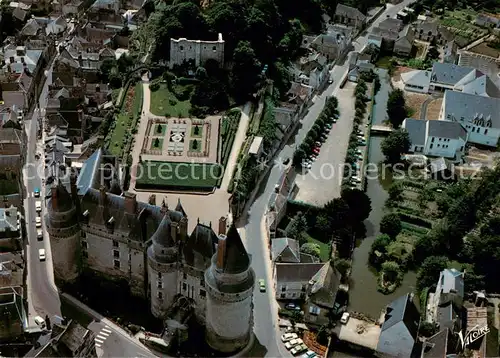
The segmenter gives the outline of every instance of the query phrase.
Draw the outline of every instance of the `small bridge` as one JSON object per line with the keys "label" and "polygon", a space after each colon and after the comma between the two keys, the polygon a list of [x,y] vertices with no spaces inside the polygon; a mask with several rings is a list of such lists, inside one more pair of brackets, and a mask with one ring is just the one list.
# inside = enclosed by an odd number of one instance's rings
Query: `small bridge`
{"label": "small bridge", "polygon": [[388,126],[382,125],[375,125],[371,126],[370,130],[372,134],[378,134],[387,135],[393,131],[393,128]]}

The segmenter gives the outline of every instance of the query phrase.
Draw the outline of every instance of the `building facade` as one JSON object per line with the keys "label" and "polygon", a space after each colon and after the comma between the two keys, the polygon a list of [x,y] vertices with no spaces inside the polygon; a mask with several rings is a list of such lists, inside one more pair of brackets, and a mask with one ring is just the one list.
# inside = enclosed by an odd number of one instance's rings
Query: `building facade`
{"label": "building facade", "polygon": [[230,353],[244,347],[249,341],[252,330],[252,299],[255,280],[249,257],[234,226],[226,233],[226,218],[220,218],[217,235],[210,225],[198,223],[192,233],[188,234],[188,218],[180,202],[173,211],[165,205],[157,206],[137,201],[134,193],[122,192],[115,178],[101,184],[99,189],[95,189],[99,182],[96,178],[103,177],[103,165],[110,158],[101,149],[84,164],[77,181],[72,177],[70,194],[62,184],[54,186],[49,202],[46,223],[51,243],[55,277],[58,283],[74,281],[83,270],[109,279],[127,281],[132,293],[148,299],[154,316],[164,319],[172,317],[174,308],[180,299],[189,303],[189,308],[195,315],[198,321],[207,327],[207,342],[218,351]]}
{"label": "building facade", "polygon": [[194,61],[195,67],[204,66],[207,60],[216,60],[220,67],[223,67],[224,63],[224,41],[220,32],[216,41],[189,40],[185,38],[174,39],[170,39],[170,58],[169,65],[171,69],[176,65],[181,65],[185,62]]}

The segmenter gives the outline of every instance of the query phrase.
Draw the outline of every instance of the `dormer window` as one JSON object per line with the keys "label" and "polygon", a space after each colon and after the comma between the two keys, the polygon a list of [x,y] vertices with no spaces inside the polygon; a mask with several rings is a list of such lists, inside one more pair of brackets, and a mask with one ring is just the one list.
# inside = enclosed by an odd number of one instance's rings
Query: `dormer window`
{"label": "dormer window", "polygon": [[112,225],[115,221],[114,217],[111,217],[108,221],[107,223],[110,225]]}

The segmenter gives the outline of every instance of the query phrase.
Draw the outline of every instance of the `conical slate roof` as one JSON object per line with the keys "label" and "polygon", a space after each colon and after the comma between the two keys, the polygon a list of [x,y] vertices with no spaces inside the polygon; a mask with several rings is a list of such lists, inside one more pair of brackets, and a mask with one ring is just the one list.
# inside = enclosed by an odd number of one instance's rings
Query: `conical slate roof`
{"label": "conical slate roof", "polygon": [[186,217],[187,217],[187,215],[184,210],[181,203],[180,199],[179,197],[177,205],[175,209],[175,211],[182,213],[183,216]]}
{"label": "conical slate roof", "polygon": [[160,224],[155,232],[152,237],[153,243],[166,247],[170,247],[175,245],[173,238],[171,236],[171,221],[167,214],[165,215],[160,223]]}
{"label": "conical slate roof", "polygon": [[56,183],[58,184],[54,183],[54,186],[56,191],[57,203],[56,207],[55,208],[53,204],[52,206],[52,210],[56,212],[66,212],[72,209],[74,204],[71,196],[66,189],[60,180]]}
{"label": "conical slate roof", "polygon": [[224,261],[224,267],[223,269],[225,273],[234,274],[242,273],[248,269],[250,265],[250,258],[246,251],[239,234],[236,228],[233,223],[229,229],[227,233],[225,254]]}

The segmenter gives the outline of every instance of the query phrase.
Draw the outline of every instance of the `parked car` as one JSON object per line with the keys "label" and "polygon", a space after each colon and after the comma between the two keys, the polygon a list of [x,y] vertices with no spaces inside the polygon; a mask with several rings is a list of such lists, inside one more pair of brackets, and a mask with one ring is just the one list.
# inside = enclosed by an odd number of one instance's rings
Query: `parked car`
{"label": "parked car", "polygon": [[35,318],[34,316],[34,322],[39,326],[42,328],[45,328],[46,324],[45,320],[41,317],[40,316],[36,316]]}
{"label": "parked car", "polygon": [[300,344],[302,345],[297,346],[290,351],[292,355],[297,355],[307,350],[309,348],[304,344]]}
{"label": "parked car", "polygon": [[348,321],[350,317],[350,314],[348,312],[344,312],[340,320],[341,323],[343,324],[347,324]]}
{"label": "parked car", "polygon": [[[328,123],[326,125],[325,123],[325,128],[330,129],[332,128],[332,124]],[[332,116],[331,118],[333,118]]]}
{"label": "parked car", "polygon": [[259,286],[260,292],[266,292],[266,288],[265,281],[264,279],[259,279]]}
{"label": "parked car", "polygon": [[336,118],[332,116],[333,117],[329,117],[330,120],[334,123],[336,123],[337,119]]}
{"label": "parked car", "polygon": [[319,147],[317,148],[321,147],[322,143],[320,141],[316,141],[315,143],[316,147]]}
{"label": "parked car", "polygon": [[41,226],[41,219],[38,215],[35,220],[36,224],[37,229],[38,228],[41,228],[42,224]]}
{"label": "parked car", "polygon": [[295,346],[302,345],[303,343],[302,339],[298,338],[289,341],[285,343],[285,347],[290,350],[291,349],[295,347]]}
{"label": "parked car", "polygon": [[330,77],[328,81],[328,84],[332,84],[333,83],[333,79]]}
{"label": "parked car", "polygon": [[356,154],[361,155],[363,154],[361,150],[359,149],[357,149],[356,152]]}
{"label": "parked car", "polygon": [[315,147],[314,149],[313,147],[313,153],[319,153],[320,152],[320,148],[319,147]]}
{"label": "parked car", "polygon": [[295,333],[286,333],[281,336],[282,343],[283,342],[287,342],[291,340],[297,339],[298,337],[299,336]]}
{"label": "parked car", "polygon": [[43,241],[43,233],[41,229],[37,229],[37,240],[39,241]]}
{"label": "parked car", "polygon": [[366,145],[366,141],[364,140],[358,139],[358,145],[360,146],[364,146]]}
{"label": "parked car", "polygon": [[299,311],[302,309],[299,306],[294,303],[287,303],[285,306],[285,308],[289,310],[294,310]]}
{"label": "parked car", "polygon": [[43,262],[46,260],[45,252],[45,249],[39,249],[39,259],[42,263]]}
{"label": "parked car", "polygon": [[352,182],[357,183],[361,183],[361,179],[360,178],[356,176],[352,176],[351,179]]}
{"label": "parked car", "polygon": [[284,165],[288,165],[290,162],[290,158],[286,158],[283,162]]}
{"label": "parked car", "polygon": [[309,350],[300,357],[302,358],[314,358],[318,355],[316,353],[310,350]]}
{"label": "parked car", "polygon": [[39,188],[35,188],[34,191],[34,197],[36,198],[40,197],[40,190]]}

